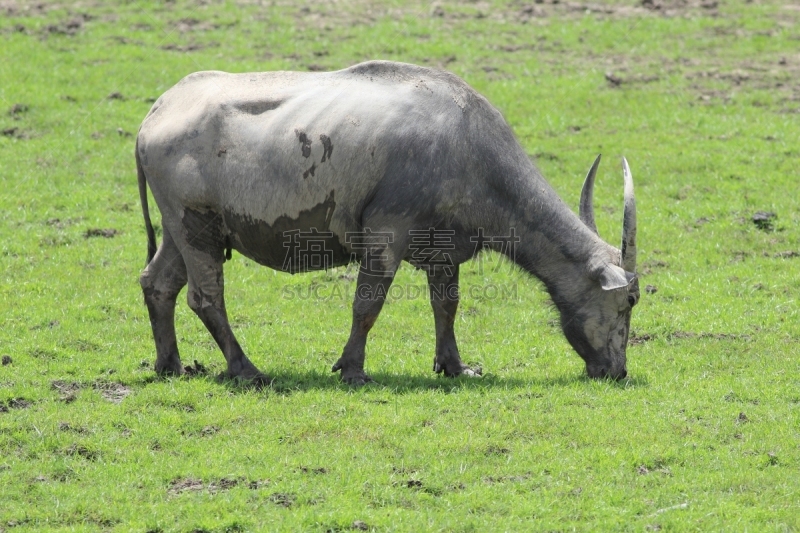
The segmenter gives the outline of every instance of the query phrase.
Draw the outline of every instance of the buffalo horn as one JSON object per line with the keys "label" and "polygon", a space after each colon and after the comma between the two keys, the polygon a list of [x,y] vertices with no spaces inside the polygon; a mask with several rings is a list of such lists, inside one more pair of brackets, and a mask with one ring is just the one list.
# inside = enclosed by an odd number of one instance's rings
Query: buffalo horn
{"label": "buffalo horn", "polygon": [[593,203],[593,192],[596,173],[602,156],[598,155],[590,169],[587,175],[583,185],[580,198],[579,215],[582,222],[591,230],[596,234],[598,233],[596,228]]}
{"label": "buffalo horn", "polygon": [[627,272],[636,273],[636,257],[637,253],[636,240],[636,207],[634,193],[634,187],[632,177],[628,163],[624,157],[622,160],[624,180],[624,211],[621,252],[622,266]]}

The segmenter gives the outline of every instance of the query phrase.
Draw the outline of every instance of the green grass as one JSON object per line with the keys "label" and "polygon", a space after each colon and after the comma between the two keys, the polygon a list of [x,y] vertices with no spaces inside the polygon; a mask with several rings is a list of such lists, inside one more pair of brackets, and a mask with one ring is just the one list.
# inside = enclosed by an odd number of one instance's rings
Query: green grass
{"label": "green grass", "polygon": [[[0,372],[0,531],[57,530],[221,531],[278,530],[345,531],[359,520],[375,531],[667,530],[797,531],[800,527],[800,325],[798,311],[800,258],[782,252],[800,252],[798,173],[800,158],[800,12],[786,1],[724,1],[716,8],[691,7],[649,11],[631,0],[599,2],[588,12],[568,4],[440,3],[344,3],[268,6],[227,3],[6,3],[0,27],[0,353],[13,359]],[[262,268],[237,255],[226,267],[227,303],[235,331],[254,363],[277,378],[273,388],[258,392],[215,382],[225,362],[209,335],[181,298],[176,320],[185,364],[197,360],[209,368],[210,375],[162,381],[151,370],[155,350],[137,279],[147,251],[136,186],[132,136],[155,98],[190,71],[207,70],[338,69],[372,57],[440,66],[460,75],[498,107],[561,196],[575,207],[583,176],[597,153],[604,153],[596,194],[600,234],[617,246],[621,227],[621,154],[629,159],[637,188],[641,284],[655,287],[635,309],[632,323],[638,342],[628,349],[629,379],[616,383],[590,381],[561,334],[541,284],[490,257],[462,267],[463,298],[456,330],[464,359],[484,366],[484,378],[448,380],[432,374],[433,322],[426,298],[395,298],[386,305],[368,344],[367,370],[378,383],[353,391],[328,372],[348,337],[352,288],[343,269],[291,277]],[[774,230],[761,232],[750,219],[759,210],[778,213]],[[396,284],[423,289],[424,276],[404,266]],[[112,238],[85,237],[91,229],[117,229]]]}

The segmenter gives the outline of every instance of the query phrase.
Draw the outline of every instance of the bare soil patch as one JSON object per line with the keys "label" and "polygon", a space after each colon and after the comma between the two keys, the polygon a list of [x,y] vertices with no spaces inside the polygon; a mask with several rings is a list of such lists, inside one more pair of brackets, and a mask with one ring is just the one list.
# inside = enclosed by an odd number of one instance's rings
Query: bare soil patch
{"label": "bare soil patch", "polygon": [[170,482],[168,492],[171,495],[177,495],[186,492],[196,492],[205,490],[211,493],[215,493],[228,490],[238,486],[244,486],[251,490],[258,490],[269,484],[270,480],[255,480],[249,481],[243,477],[225,477],[205,482],[201,479],[188,477],[175,479]]}
{"label": "bare soil patch", "polygon": [[21,397],[17,397],[15,398],[11,398],[4,402],[0,402],[0,412],[8,412],[12,409],[24,409],[32,406],[34,402]]}
{"label": "bare soil patch", "polygon": [[120,231],[112,228],[105,229],[97,228],[90,228],[85,231],[84,236],[86,238],[99,237],[108,238],[112,238],[121,233]]}
{"label": "bare soil patch", "polygon": [[112,382],[104,382],[100,381],[93,384],[93,388],[99,391],[102,397],[109,402],[118,404],[122,402],[122,400],[132,393],[132,389],[120,383]]}
{"label": "bare soil patch", "polygon": [[645,343],[653,340],[657,337],[653,334],[645,333],[630,332],[632,333],[629,335],[628,344],[632,346],[645,344]]}
{"label": "bare soil patch", "polygon": [[69,382],[61,380],[56,380],[51,383],[51,389],[61,393],[58,400],[65,403],[70,403],[76,400],[78,391],[84,386],[77,382]]}
{"label": "bare soil patch", "polygon": [[668,339],[702,339],[725,340],[751,340],[751,336],[747,335],[726,333],[716,333],[704,332],[698,333],[678,330],[670,333],[667,336]]}

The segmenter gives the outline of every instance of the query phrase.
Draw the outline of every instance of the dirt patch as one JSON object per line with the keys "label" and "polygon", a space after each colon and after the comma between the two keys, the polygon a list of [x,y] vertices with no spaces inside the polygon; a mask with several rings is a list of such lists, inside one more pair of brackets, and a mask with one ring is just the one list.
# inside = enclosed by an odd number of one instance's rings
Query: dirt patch
{"label": "dirt patch", "polygon": [[252,490],[258,490],[269,484],[269,480],[259,480],[249,481],[243,477],[226,477],[206,482],[200,479],[194,478],[179,478],[174,480],[169,483],[168,493],[172,495],[177,495],[186,492],[196,492],[205,490],[211,493],[215,493],[229,490],[238,486],[245,486]]}
{"label": "dirt patch", "polygon": [[120,231],[112,228],[106,229],[95,228],[91,228],[86,230],[84,234],[84,238],[100,237],[107,238],[112,238],[121,233]]}
{"label": "dirt patch", "polygon": [[52,389],[60,393],[59,401],[66,403],[71,403],[77,399],[77,392],[84,386],[77,382],[69,382],[61,380],[56,380],[51,383],[51,389]]}
{"label": "dirt patch", "polygon": [[95,461],[100,457],[100,453],[95,450],[90,449],[85,446],[75,443],[71,445],[71,446],[64,450],[64,454],[70,456],[79,456],[84,458],[90,461]]}
{"label": "dirt patch", "polygon": [[652,334],[644,333],[640,334],[635,332],[630,333],[628,341],[628,345],[634,346],[637,345],[641,345],[647,342],[654,340],[656,336]]}
{"label": "dirt patch", "polygon": [[63,394],[73,393],[78,391],[84,386],[77,382],[69,382],[62,380],[56,380],[51,383],[51,389],[55,390]]}
{"label": "dirt patch", "polygon": [[271,502],[277,505],[287,508],[291,507],[294,503],[296,499],[296,495],[289,493],[274,493],[268,498]]}
{"label": "dirt patch", "polygon": [[208,375],[208,369],[202,364],[196,360],[194,360],[192,365],[184,366],[184,371],[186,375],[190,377]]}
{"label": "dirt patch", "polygon": [[4,136],[16,139],[23,140],[27,140],[35,137],[35,135],[32,131],[22,129],[18,127],[14,126],[0,130],[0,133]]}
{"label": "dirt patch", "polygon": [[196,51],[219,46],[219,43],[215,42],[210,42],[208,43],[191,43],[183,45],[179,45],[174,43],[162,46],[161,49],[166,51],[189,52]]}
{"label": "dirt patch", "polygon": [[220,428],[218,426],[210,425],[211,426],[206,426],[200,431],[199,435],[205,437],[213,435],[219,432]]}
{"label": "dirt patch", "polygon": [[506,455],[510,453],[510,449],[503,447],[495,445],[491,445],[487,447],[483,455],[490,456],[501,456]]}
{"label": "dirt patch", "polygon": [[774,253],[772,257],[779,258],[789,259],[793,258],[800,257],[800,252],[798,251],[784,251],[782,252]]}
{"label": "dirt patch", "polygon": [[[181,33],[196,32],[206,32],[222,28],[224,26],[205,20],[200,20],[193,18],[183,18],[173,23],[173,25],[177,31]],[[236,25],[236,22],[225,25],[225,27],[231,27]]]}
{"label": "dirt patch", "polygon": [[193,478],[184,478],[182,479],[177,479],[170,482],[170,487],[168,491],[169,493],[174,495],[189,491],[200,491],[204,489],[205,485],[202,480]]}
{"label": "dirt patch", "polygon": [[4,413],[8,412],[12,409],[24,409],[30,407],[34,402],[21,397],[14,398],[10,398],[4,402],[0,402],[0,413]]}
{"label": "dirt patch", "polygon": [[57,4],[49,4],[45,2],[22,2],[10,0],[0,1],[0,12],[8,17],[27,17],[42,16],[52,9],[57,8]]}
{"label": "dirt patch", "polygon": [[661,463],[657,463],[653,465],[639,465],[636,469],[636,473],[640,475],[647,475],[653,473],[659,473],[666,476],[672,476],[671,470],[665,465]]}
{"label": "dirt patch", "polygon": [[93,15],[85,14],[79,14],[71,18],[58,23],[45,26],[42,31],[44,35],[59,35],[74,36],[84,28],[85,23],[93,19]]}
{"label": "dirt patch", "polygon": [[484,481],[489,484],[499,484],[512,482],[513,483],[523,482],[531,478],[531,474],[529,473],[519,475],[499,476],[491,476],[484,478]]}
{"label": "dirt patch", "polygon": [[50,218],[45,221],[45,225],[61,230],[76,224],[84,220],[84,217],[77,217],[73,218],[63,219],[55,218]]}
{"label": "dirt patch", "polygon": [[759,230],[769,232],[774,231],[775,227],[775,222],[777,219],[777,213],[762,211],[758,211],[753,214],[751,219],[753,223]]}
{"label": "dirt patch", "polygon": [[33,326],[29,328],[32,331],[41,330],[46,328],[49,329],[53,329],[60,326],[60,321],[56,320],[51,320],[51,321]]}
{"label": "dirt patch", "polygon": [[604,15],[614,18],[622,18],[652,16],[674,17],[695,14],[709,16],[718,16],[717,10],[718,4],[716,0],[641,0],[634,5],[608,5],[600,3],[584,2],[565,2],[561,0],[536,0],[532,3],[511,3],[512,8],[516,6],[516,13],[509,13],[510,18],[514,18],[523,24],[528,23],[533,19],[555,16],[561,17],[570,15],[582,17],[588,14]]}
{"label": "dirt patch", "polygon": [[13,361],[11,357],[7,355],[3,355],[5,356],[2,356],[2,366],[12,365]]}
{"label": "dirt patch", "polygon": [[668,340],[677,339],[702,339],[725,340],[751,340],[751,336],[747,335],[723,333],[717,333],[703,332],[699,333],[683,331],[678,330],[667,335]]}
{"label": "dirt patch", "polygon": [[76,433],[79,434],[85,434],[89,433],[88,429],[82,426],[74,426],[67,422],[60,422],[58,426],[59,431]]}
{"label": "dirt patch", "polygon": [[649,260],[644,262],[641,266],[639,270],[639,275],[651,275],[654,271],[670,267],[668,263],[662,260]]}
{"label": "dirt patch", "polygon": [[25,104],[20,103],[16,103],[10,107],[7,113],[12,119],[17,120],[21,120],[21,115],[25,113],[29,110],[29,106]]}
{"label": "dirt patch", "polygon": [[327,469],[323,467],[314,468],[302,466],[297,469],[297,472],[304,473],[308,473],[320,475],[329,473]]}
{"label": "dirt patch", "polygon": [[723,397],[726,402],[735,403],[748,403],[752,405],[759,405],[760,401],[758,399],[748,398],[742,397],[733,392],[730,392]]}
{"label": "dirt patch", "polygon": [[118,404],[122,402],[122,400],[132,393],[132,389],[120,383],[98,381],[93,384],[93,388],[99,391],[102,397],[106,400],[112,403]]}

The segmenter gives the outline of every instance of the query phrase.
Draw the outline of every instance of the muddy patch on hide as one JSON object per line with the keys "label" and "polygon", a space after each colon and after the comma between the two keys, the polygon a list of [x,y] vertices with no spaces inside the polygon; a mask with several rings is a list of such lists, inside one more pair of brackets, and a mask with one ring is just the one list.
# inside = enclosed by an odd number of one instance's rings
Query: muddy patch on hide
{"label": "muddy patch on hide", "polygon": [[250,258],[261,264],[275,269],[293,273],[324,269],[345,264],[349,261],[350,255],[339,239],[329,228],[336,205],[332,190],[326,200],[307,210],[302,210],[295,219],[283,214],[271,224],[229,211],[225,213],[225,224],[230,231],[233,248]]}
{"label": "muddy patch on hide", "polygon": [[322,134],[320,137],[320,141],[322,142],[324,151],[320,162],[325,162],[326,160],[330,160],[332,153],[333,149],[333,145],[330,139],[327,135]]}
{"label": "muddy patch on hide", "polygon": [[296,129],[295,132],[301,145],[301,151],[302,155],[306,158],[310,157],[311,151],[311,146],[312,142],[305,132]]}
{"label": "muddy patch on hide", "polygon": [[253,115],[258,115],[277,108],[282,104],[282,100],[265,100],[261,101],[252,101],[236,103],[234,106],[238,111]]}
{"label": "muddy patch on hide", "polygon": [[196,249],[207,253],[216,259],[222,257],[225,240],[222,229],[223,216],[209,209],[203,210],[197,210],[190,208],[186,208],[182,215],[182,223],[186,232],[187,241],[190,246]]}

